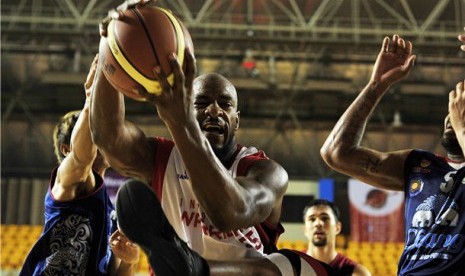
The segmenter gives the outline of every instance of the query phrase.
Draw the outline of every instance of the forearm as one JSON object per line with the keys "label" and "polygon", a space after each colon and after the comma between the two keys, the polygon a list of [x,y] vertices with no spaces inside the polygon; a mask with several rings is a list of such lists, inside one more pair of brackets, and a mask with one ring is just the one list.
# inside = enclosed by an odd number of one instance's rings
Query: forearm
{"label": "forearm", "polygon": [[[208,141],[196,123],[191,124],[186,127],[169,127],[170,131],[183,160],[192,183],[192,187],[197,199],[205,212],[215,226],[220,229],[226,227],[224,218],[231,218],[229,222],[234,221],[242,221],[244,217],[250,216],[248,203],[253,202],[246,191],[231,175],[214,153]],[[223,207],[228,205],[228,209]],[[222,209],[222,213],[217,211]]]}
{"label": "forearm", "polygon": [[322,155],[325,161],[331,161],[332,155],[337,154],[339,158],[341,155],[348,155],[351,151],[360,146],[361,141],[365,130],[366,125],[370,116],[382,97],[389,87],[388,85],[372,81],[371,80],[341,117],[338,121],[325,142],[321,150]]}
{"label": "forearm", "polygon": [[125,117],[125,113],[124,96],[113,88],[104,76],[101,61],[99,61],[99,69],[96,74],[94,87],[91,95],[90,120],[90,125],[94,142],[100,147],[110,146],[117,139],[120,134],[119,131],[123,128]]}
{"label": "forearm", "polygon": [[90,176],[93,162],[97,154],[97,147],[93,144],[88,121],[89,119],[88,115],[89,113],[88,105],[87,102],[80,114],[72,133],[70,146],[71,150],[68,156],[62,162],[58,171],[57,180],[61,187],[65,188],[72,187],[85,182]]}

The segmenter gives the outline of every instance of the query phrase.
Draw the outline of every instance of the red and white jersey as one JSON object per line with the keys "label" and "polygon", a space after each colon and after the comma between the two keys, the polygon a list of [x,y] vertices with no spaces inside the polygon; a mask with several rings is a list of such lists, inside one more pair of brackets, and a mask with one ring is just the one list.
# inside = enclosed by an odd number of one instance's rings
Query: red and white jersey
{"label": "red and white jersey", "polygon": [[[246,228],[228,232],[221,232],[210,223],[194,195],[190,179],[179,152],[172,141],[157,137],[157,143],[155,165],[152,177],[152,187],[161,203],[164,213],[180,238],[184,240],[188,245],[206,259],[217,260],[231,260],[254,256],[261,256],[276,250],[276,240],[283,231],[281,224],[272,225],[266,221],[256,226]],[[233,177],[245,175],[250,165],[257,160],[267,159],[266,155],[255,148],[239,146],[234,160],[228,169]],[[213,197],[221,197],[221,195],[212,194]]]}

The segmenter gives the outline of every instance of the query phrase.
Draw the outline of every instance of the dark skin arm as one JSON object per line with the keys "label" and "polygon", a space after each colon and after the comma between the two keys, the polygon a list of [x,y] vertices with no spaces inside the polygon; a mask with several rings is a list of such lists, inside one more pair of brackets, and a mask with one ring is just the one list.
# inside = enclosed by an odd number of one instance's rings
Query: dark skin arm
{"label": "dark skin arm", "polygon": [[160,81],[163,89],[162,95],[156,96],[141,92],[149,102],[156,106],[160,118],[164,121],[172,136],[181,155],[188,172],[196,197],[209,219],[219,230],[226,231],[233,230],[257,224],[269,218],[271,223],[277,223],[279,219],[282,198],[287,186],[288,177],[286,171],[278,164],[270,160],[266,160],[254,162],[246,176],[233,178],[215,154],[202,131],[194,114],[193,93],[193,81],[196,70],[194,56],[186,50],[186,60],[187,68],[185,74],[173,53],[169,58],[174,75],[174,86],[169,85],[164,74],[159,68],[155,68],[155,73]]}
{"label": "dark skin arm", "polygon": [[[125,120],[125,104],[123,94],[116,91],[103,74],[102,67],[102,61],[100,59],[95,78],[94,94],[92,93],[91,101],[90,124],[93,140],[106,157],[110,165],[121,174],[141,179],[147,183],[151,183],[152,174],[152,170],[154,162],[153,154],[156,146],[155,141],[147,139],[142,130],[132,123]],[[123,3],[113,10],[109,11],[107,17],[103,19],[100,25],[100,31],[101,39],[105,39],[108,24],[112,19],[117,20],[124,16],[124,11],[135,7],[155,4],[156,0],[128,0]]]}
{"label": "dark skin arm", "polygon": [[377,187],[392,190],[403,190],[404,182],[403,170],[405,161],[411,150],[404,150],[392,152],[383,152],[360,146],[368,119],[379,102],[391,85],[406,77],[413,67],[416,56],[412,54],[412,45],[396,35],[390,40],[387,36],[384,40],[376,61],[370,81],[338,121],[322,147],[320,153],[327,164],[335,170]]}
{"label": "dark skin arm", "polygon": [[100,60],[96,72],[94,89],[91,97],[90,120],[93,141],[103,153],[111,166],[120,173],[124,175],[138,178],[150,183],[152,175],[151,175],[154,162],[154,150],[155,144],[150,142],[142,131],[135,125],[125,120],[125,106],[123,94],[115,90],[107,80],[104,75],[102,69],[102,61]]}

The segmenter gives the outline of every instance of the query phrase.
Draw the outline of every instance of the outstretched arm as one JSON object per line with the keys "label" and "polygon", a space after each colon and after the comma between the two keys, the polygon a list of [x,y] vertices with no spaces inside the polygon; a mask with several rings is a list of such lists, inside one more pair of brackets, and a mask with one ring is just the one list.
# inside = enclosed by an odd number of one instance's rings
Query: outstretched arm
{"label": "outstretched arm", "polygon": [[[91,97],[90,120],[90,124],[93,140],[104,154],[112,168],[113,168],[123,175],[141,179],[148,183],[151,183],[152,171],[154,160],[155,141],[146,138],[142,130],[135,125],[125,120],[125,104],[123,94],[118,92],[108,81],[103,73],[103,57],[100,58],[95,79],[95,86]],[[123,18],[125,10],[141,6],[154,4],[157,0],[127,0],[116,8],[108,13],[107,17],[103,19],[100,25],[101,40],[105,39],[108,24],[112,19],[117,20]]]}
{"label": "outstretched arm", "polygon": [[90,193],[95,185],[95,179],[92,170],[92,166],[97,154],[97,147],[93,144],[89,127],[89,96],[93,81],[97,65],[97,57],[95,57],[88,74],[86,82],[84,86],[86,93],[86,101],[72,132],[70,143],[70,152],[62,161],[58,169],[52,192],[55,198],[59,200],[70,200],[75,198],[79,195]]}
{"label": "outstretched arm", "polygon": [[320,152],[326,163],[335,170],[377,187],[395,190],[403,190],[403,168],[404,162],[410,150],[407,150],[385,153],[360,146],[368,119],[384,94],[386,93],[391,85],[406,77],[414,66],[415,57],[412,53],[412,46],[410,42],[406,42],[395,34],[391,41],[387,36],[383,42],[380,52],[375,63],[370,81],[341,117],[326,140]]}
{"label": "outstretched arm", "polygon": [[90,109],[90,124],[93,140],[107,159],[111,167],[124,175],[138,178],[150,183],[154,159],[154,150],[153,146],[142,131],[135,125],[125,120],[125,106],[123,94],[115,90],[103,74],[103,62],[99,61],[95,78],[95,84],[92,91]]}
{"label": "outstretched arm", "polygon": [[450,120],[451,124],[461,148],[462,148],[462,152],[465,152],[465,80],[457,83],[456,88],[449,93],[449,110]]}

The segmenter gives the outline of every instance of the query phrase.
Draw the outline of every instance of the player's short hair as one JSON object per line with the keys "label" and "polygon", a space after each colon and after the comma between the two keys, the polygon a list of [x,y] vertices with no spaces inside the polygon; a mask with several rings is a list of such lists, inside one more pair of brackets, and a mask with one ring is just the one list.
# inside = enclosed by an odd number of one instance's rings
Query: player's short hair
{"label": "player's short hair", "polygon": [[80,114],[81,110],[75,110],[68,113],[61,117],[59,121],[54,128],[53,135],[53,140],[54,152],[57,159],[58,163],[61,163],[65,157],[61,151],[59,147],[63,144],[70,145],[70,141],[72,132]]}
{"label": "player's short hair", "polygon": [[316,206],[329,206],[332,211],[336,219],[336,221],[340,221],[340,212],[338,208],[333,202],[323,199],[314,199],[316,200],[312,200],[304,209],[303,214],[303,216],[305,220],[305,215],[310,208]]}

